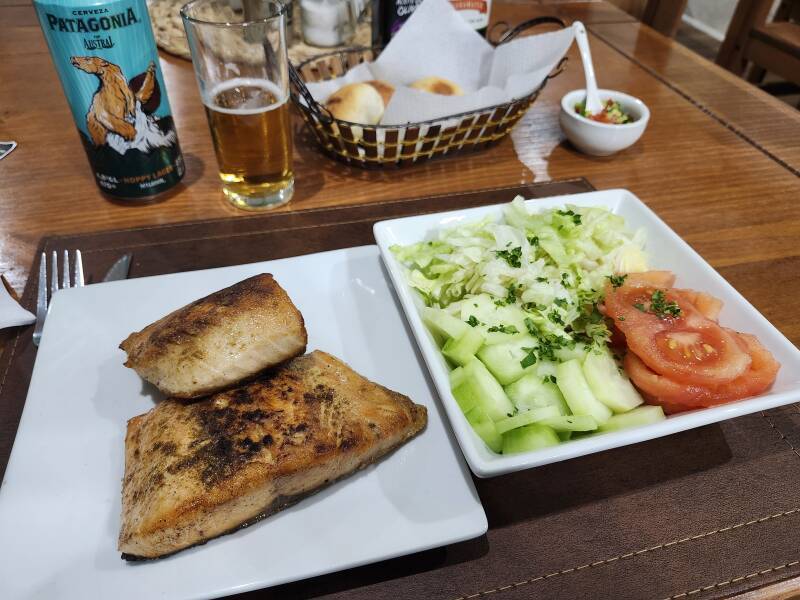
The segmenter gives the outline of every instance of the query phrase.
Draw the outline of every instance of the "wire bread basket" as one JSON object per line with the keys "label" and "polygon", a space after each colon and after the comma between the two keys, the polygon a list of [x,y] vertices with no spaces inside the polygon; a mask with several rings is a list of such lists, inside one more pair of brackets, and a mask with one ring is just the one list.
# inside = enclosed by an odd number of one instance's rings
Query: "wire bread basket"
{"label": "wire bread basket", "polygon": [[[548,81],[562,72],[567,59],[563,58],[537,89],[527,95],[502,104],[432,120],[402,125],[366,125],[335,119],[326,108],[315,101],[304,83],[323,81],[341,76],[358,64],[374,60],[380,52],[380,48],[356,47],[343,49],[319,55],[290,68],[293,100],[324,153],[347,164],[364,168],[381,168],[387,166],[405,166],[432,158],[488,148],[508,135],[536,99]],[[495,45],[506,43],[525,30],[547,23],[565,27],[564,22],[555,17],[539,17],[525,22],[501,34]],[[497,22],[493,30],[506,24]]]}

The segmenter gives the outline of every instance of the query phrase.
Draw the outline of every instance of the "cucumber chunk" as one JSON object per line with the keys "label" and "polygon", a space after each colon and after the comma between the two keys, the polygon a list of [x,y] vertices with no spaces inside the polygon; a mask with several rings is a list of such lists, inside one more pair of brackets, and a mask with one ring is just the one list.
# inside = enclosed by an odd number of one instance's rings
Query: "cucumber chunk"
{"label": "cucumber chunk", "polygon": [[[506,395],[502,387],[486,368],[481,361],[473,357],[465,366],[465,379],[454,393],[458,401],[460,394],[467,400],[473,400],[495,422],[506,418],[515,411],[513,405]],[[458,404],[462,406],[460,399]]]}
{"label": "cucumber chunk", "polygon": [[496,423],[497,431],[502,434],[510,430],[554,417],[560,416],[558,407],[551,405],[532,409],[521,412],[513,416],[501,420]]}
{"label": "cucumber chunk", "polygon": [[525,375],[505,388],[507,394],[519,411],[545,406],[554,405],[559,407],[560,414],[568,414],[569,410],[562,394],[556,385],[550,382],[545,382],[536,372]]}
{"label": "cucumber chunk", "polygon": [[475,386],[466,380],[466,375],[463,381],[458,385],[452,388],[452,392],[461,410],[465,414],[473,408],[478,405],[478,397],[474,391]]}
{"label": "cucumber chunk", "polygon": [[465,322],[474,316],[480,323],[491,323],[494,318],[494,314],[498,308],[494,303],[492,297],[484,293],[465,299],[461,305],[461,320]]}
{"label": "cucumber chunk", "polygon": [[[461,320],[465,322],[474,317],[480,324],[475,328],[481,330],[486,340],[487,345],[509,342],[525,333],[526,329],[524,322],[526,314],[522,309],[515,305],[505,306],[497,306],[493,297],[484,293],[465,299],[461,305],[460,310]],[[514,327],[518,333],[513,334],[498,332],[490,332],[489,329],[501,325],[507,327]]]}
{"label": "cucumber chunk", "polygon": [[430,307],[424,307],[421,312],[423,321],[429,329],[434,337],[440,345],[450,338],[459,338],[470,329],[469,325],[444,310]]}
{"label": "cucumber chunk", "polygon": [[526,373],[534,369],[534,364],[526,368],[521,367],[521,362],[529,352],[523,348],[530,348],[536,345],[536,340],[528,335],[524,335],[514,340],[493,345],[484,345],[477,354],[478,358],[486,365],[489,370],[502,385],[507,385],[519,379]]}
{"label": "cucumber chunk", "polygon": [[644,401],[628,379],[619,370],[617,363],[608,352],[591,351],[586,357],[583,364],[583,373],[589,386],[597,399],[616,413],[623,413],[631,410],[644,403]]}
{"label": "cucumber chunk", "polygon": [[467,326],[468,330],[463,335],[456,339],[451,338],[446,342],[442,348],[442,353],[454,363],[463,366],[473,358],[484,342],[484,337],[480,331]]}
{"label": "cucumber chunk", "polygon": [[612,415],[611,410],[595,398],[583,374],[580,361],[575,359],[557,365],[557,384],[563,395],[572,413],[581,416],[589,416],[593,418],[600,424],[606,422]]}
{"label": "cucumber chunk", "polygon": [[492,420],[481,407],[477,406],[466,413],[467,420],[481,439],[485,442],[490,449],[498,453],[501,451],[503,444],[503,439],[501,435],[497,430],[495,424]]}
{"label": "cucumber chunk", "polygon": [[577,359],[582,361],[589,352],[585,344],[578,342],[572,348],[568,347],[559,348],[555,350],[555,354],[559,361],[565,362],[570,360]]}
{"label": "cucumber chunk", "polygon": [[569,441],[572,437],[573,433],[572,431],[558,431],[556,432],[558,436],[560,441],[563,442]]}
{"label": "cucumber chunk", "polygon": [[599,426],[598,431],[601,432],[616,431],[622,429],[647,425],[664,420],[666,418],[662,408],[659,406],[646,405],[634,409],[626,413],[615,415]]}
{"label": "cucumber chunk", "polygon": [[557,432],[590,431],[596,430],[598,426],[597,422],[590,416],[583,416],[573,415],[565,416],[561,415],[544,419],[540,421],[541,424],[549,426]]}
{"label": "cucumber chunk", "polygon": [[533,423],[528,425],[511,430],[502,435],[502,450],[503,454],[510,454],[529,451],[551,446],[556,445],[560,442],[559,438],[553,429],[537,423]]}
{"label": "cucumber chunk", "polygon": [[542,360],[537,363],[537,374],[543,379],[548,376],[552,376],[555,377],[556,375],[557,362],[546,360]]}
{"label": "cucumber chunk", "polygon": [[460,366],[449,372],[449,380],[451,389],[455,389],[457,387],[462,383],[466,376],[464,368]]}

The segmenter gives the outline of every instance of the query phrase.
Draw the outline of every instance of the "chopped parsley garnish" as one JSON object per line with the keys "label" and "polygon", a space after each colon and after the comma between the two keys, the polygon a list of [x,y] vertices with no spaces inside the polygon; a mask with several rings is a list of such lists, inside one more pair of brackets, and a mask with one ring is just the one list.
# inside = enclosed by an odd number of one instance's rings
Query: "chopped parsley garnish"
{"label": "chopped parsley garnish", "polygon": [[548,281],[547,278],[543,277],[536,277],[536,281],[541,283],[545,283]]}
{"label": "chopped parsley garnish", "polygon": [[550,334],[539,339],[539,345],[537,348],[539,358],[545,360],[556,361],[555,350],[565,347],[574,347],[575,342],[564,337]]}
{"label": "chopped parsley garnish", "polygon": [[668,302],[664,290],[655,290],[650,297],[649,307],[639,302],[633,304],[633,306],[642,312],[649,312],[662,319],[670,317],[679,317],[682,311],[677,302],[670,300]]}
{"label": "chopped parsley garnish", "polygon": [[619,317],[618,315],[618,320],[621,321],[625,321],[625,317],[621,315]]}
{"label": "chopped parsley garnish", "polygon": [[528,237],[528,241],[531,246],[535,247],[539,246],[539,240],[538,236],[533,236],[529,238]]}
{"label": "chopped parsley garnish", "polygon": [[495,251],[496,256],[503,259],[512,267],[518,268],[522,266],[521,265],[522,247],[516,247],[510,250],[503,250]]}
{"label": "chopped parsley garnish", "polygon": [[517,297],[516,293],[517,293],[518,286],[512,283],[508,288],[508,292],[507,296],[505,300],[506,304],[512,304],[516,303]]}
{"label": "chopped parsley garnish", "polygon": [[612,275],[607,277],[611,284],[614,289],[621,287],[624,283],[624,282],[627,277],[627,273],[626,275]]}
{"label": "chopped parsley garnish", "polygon": [[496,299],[495,301],[494,299],[494,304],[499,307],[505,306],[506,305],[506,301],[502,299]]}
{"label": "chopped parsley garnish", "polygon": [[547,314],[547,316],[550,321],[556,324],[564,326],[565,324],[560,314],[554,310]]}
{"label": "chopped parsley garnish", "polygon": [[515,334],[519,332],[517,328],[513,325],[509,325],[501,324],[501,325],[489,327],[487,331],[490,332],[497,332],[505,334]]}
{"label": "chopped parsley garnish", "polygon": [[568,216],[572,218],[573,223],[576,225],[581,225],[581,215],[576,213],[571,210],[557,210],[557,214],[564,216]]}
{"label": "chopped parsley garnish", "polygon": [[479,322],[477,318],[473,315],[471,315],[467,321],[467,322],[471,327],[475,327],[479,325]]}
{"label": "chopped parsley garnish", "polygon": [[526,368],[536,363],[537,360],[534,348],[523,347],[522,350],[527,352],[526,356],[520,361],[520,365],[522,368]]}
{"label": "chopped parsley garnish", "polygon": [[681,313],[681,307],[674,301],[667,301],[665,294],[663,290],[655,290],[651,297],[651,303],[650,310],[660,318],[673,317],[678,317]]}
{"label": "chopped parsley garnish", "polygon": [[538,335],[538,331],[534,322],[531,318],[527,317],[524,319],[524,323],[528,331],[531,335]]}
{"label": "chopped parsley garnish", "polygon": [[547,375],[543,377],[543,382],[546,383],[551,382],[549,383],[557,384],[557,379],[555,375]]}
{"label": "chopped parsley garnish", "polygon": [[562,298],[555,298],[553,302],[558,306],[566,310],[568,307],[568,303],[566,299]]}

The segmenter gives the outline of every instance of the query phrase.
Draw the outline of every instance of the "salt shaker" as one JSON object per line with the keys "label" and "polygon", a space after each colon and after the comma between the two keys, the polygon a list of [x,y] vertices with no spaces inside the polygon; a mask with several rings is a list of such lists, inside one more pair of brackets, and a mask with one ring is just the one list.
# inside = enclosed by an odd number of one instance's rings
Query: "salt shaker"
{"label": "salt shaker", "polygon": [[354,38],[357,15],[353,0],[300,0],[303,39],[308,45],[327,47],[340,46],[351,42]]}

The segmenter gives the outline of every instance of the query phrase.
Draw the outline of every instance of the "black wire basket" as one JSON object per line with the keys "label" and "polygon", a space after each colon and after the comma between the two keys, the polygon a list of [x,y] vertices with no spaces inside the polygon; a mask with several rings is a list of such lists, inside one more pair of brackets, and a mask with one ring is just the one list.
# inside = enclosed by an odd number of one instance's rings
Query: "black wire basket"
{"label": "black wire basket", "polygon": [[[548,81],[561,73],[567,61],[565,56],[536,90],[527,95],[502,104],[431,120],[401,125],[364,125],[336,119],[326,108],[315,101],[304,82],[323,81],[339,77],[358,64],[374,60],[380,54],[380,48],[357,47],[338,50],[313,57],[290,69],[293,100],[315,137],[321,150],[326,154],[347,164],[364,168],[381,168],[387,166],[402,166],[419,162],[435,157],[448,156],[461,152],[480,150],[491,146],[506,137],[539,95]],[[512,29],[506,27],[493,45],[500,45],[517,37],[521,32],[543,24],[555,24],[565,28],[564,22],[555,17],[539,17],[525,22]],[[505,23],[497,23],[491,31],[501,29]]]}

